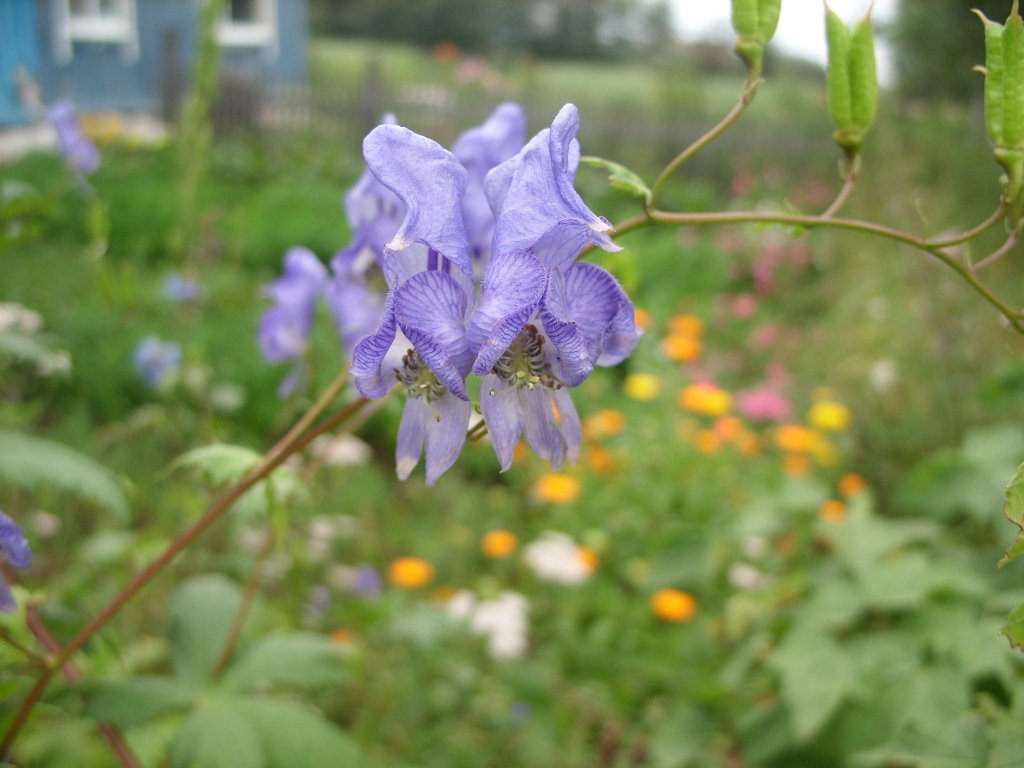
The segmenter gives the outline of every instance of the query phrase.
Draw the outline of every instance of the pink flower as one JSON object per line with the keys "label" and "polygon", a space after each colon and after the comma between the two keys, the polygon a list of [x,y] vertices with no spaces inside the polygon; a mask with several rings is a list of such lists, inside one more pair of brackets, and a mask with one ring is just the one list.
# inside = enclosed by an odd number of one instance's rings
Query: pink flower
{"label": "pink flower", "polygon": [[767,349],[775,345],[779,336],[779,327],[773,323],[765,323],[757,328],[751,337],[750,342],[752,346],[762,349]]}
{"label": "pink flower", "polygon": [[780,422],[786,420],[790,415],[791,407],[787,398],[772,390],[766,388],[737,392],[736,401],[738,412],[754,421],[773,421]]}
{"label": "pink flower", "polygon": [[756,299],[752,294],[744,293],[733,298],[731,305],[732,312],[737,319],[742,320],[747,320],[755,314],[758,308],[758,303]]}

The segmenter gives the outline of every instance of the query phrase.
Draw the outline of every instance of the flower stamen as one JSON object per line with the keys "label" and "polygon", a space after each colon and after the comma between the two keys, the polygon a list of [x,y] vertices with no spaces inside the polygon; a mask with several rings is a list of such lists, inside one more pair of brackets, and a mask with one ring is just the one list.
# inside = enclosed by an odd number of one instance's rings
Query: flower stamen
{"label": "flower stamen", "polygon": [[492,371],[502,381],[511,386],[500,392],[492,389],[489,394],[493,395],[525,388],[532,392],[537,386],[551,390],[558,390],[564,385],[550,373],[551,364],[545,362],[543,346],[546,340],[533,324],[525,326],[513,342],[493,366]]}

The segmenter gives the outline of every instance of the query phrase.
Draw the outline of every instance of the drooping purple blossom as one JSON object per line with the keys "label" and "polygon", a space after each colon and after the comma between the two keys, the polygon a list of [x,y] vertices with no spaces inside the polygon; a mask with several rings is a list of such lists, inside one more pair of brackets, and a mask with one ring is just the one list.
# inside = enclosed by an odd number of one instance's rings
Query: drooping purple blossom
{"label": "drooping purple blossom", "polygon": [[292,247],[284,256],[284,274],[267,288],[267,295],[275,302],[264,314],[259,327],[259,342],[263,355],[268,362],[276,363],[299,358],[305,353],[314,318],[317,301],[324,290],[328,279],[327,269],[311,251],[302,247]]}
{"label": "drooping purple blossom", "polygon": [[582,438],[580,421],[567,389],[580,385],[596,365],[616,365],[631,352],[642,332],[635,326],[635,308],[611,274],[593,264],[573,262],[586,245],[593,244],[612,252],[621,249],[609,238],[610,223],[592,213],[572,187],[580,150],[575,139],[579,124],[578,111],[570,103],[559,112],[550,129],[541,130],[516,156],[489,172],[484,185],[496,219],[491,261],[484,279],[480,306],[469,323],[468,338],[476,358],[471,371],[482,377],[481,409],[503,470],[510,469],[514,449],[522,433],[534,451],[558,469],[566,460],[577,462]]}
{"label": "drooping purple blossom", "polygon": [[196,278],[176,273],[169,274],[164,283],[164,295],[173,302],[180,303],[191,303],[198,300],[202,291],[200,284]]}
{"label": "drooping purple blossom", "polygon": [[84,134],[76,117],[74,106],[70,101],[63,100],[51,105],[49,112],[49,119],[57,134],[59,150],[71,167],[82,176],[90,175],[98,169],[100,162],[100,154],[95,144]]}
{"label": "drooping purple blossom", "polygon": [[482,125],[469,129],[461,134],[453,145],[452,152],[468,171],[468,182],[462,205],[464,222],[473,257],[479,268],[486,267],[490,256],[495,220],[484,189],[484,179],[492,169],[516,155],[524,145],[527,118],[523,109],[518,103],[506,102],[499,105]]}
{"label": "drooping purple blossom", "polygon": [[397,380],[409,393],[397,439],[397,476],[407,479],[425,449],[427,485],[431,484],[456,461],[464,443],[471,407],[465,381],[472,362],[465,328],[476,301],[473,269],[461,206],[468,179],[466,170],[452,154],[433,141],[395,125],[380,125],[364,139],[364,153],[369,169],[382,184],[397,194],[407,212],[397,233],[384,249],[383,270],[389,289],[380,327],[356,346],[351,367],[354,380],[364,396],[375,399],[385,396]]}
{"label": "drooping purple blossom", "polygon": [[[15,568],[21,569],[26,568],[31,564],[31,552],[27,541],[20,527],[6,514],[0,511],[0,560],[5,561]],[[12,591],[4,578],[0,575],[0,612],[13,613],[17,607]]]}
{"label": "drooping purple blossom", "polygon": [[158,387],[173,376],[181,366],[182,356],[181,348],[177,343],[170,341],[164,341],[154,335],[142,340],[136,348],[133,357],[135,367],[150,387]]}

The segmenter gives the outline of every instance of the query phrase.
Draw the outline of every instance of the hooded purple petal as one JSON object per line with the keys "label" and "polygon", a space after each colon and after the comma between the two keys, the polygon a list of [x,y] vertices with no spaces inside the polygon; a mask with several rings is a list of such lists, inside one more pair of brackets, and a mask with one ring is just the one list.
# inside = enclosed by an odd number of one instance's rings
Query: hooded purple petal
{"label": "hooded purple petal", "polygon": [[485,375],[516,337],[537,308],[546,288],[547,276],[543,264],[528,252],[513,252],[491,261],[484,280],[480,305],[471,318],[468,333],[471,348],[478,354],[472,370],[478,375]]}
{"label": "hooded purple petal", "polygon": [[[370,169],[378,179],[401,199],[407,212],[399,231],[385,249],[384,270],[389,286],[397,288],[414,274],[431,268],[463,273],[465,279],[456,278],[469,296],[473,289],[473,271],[462,213],[461,202],[468,181],[467,172],[454,156],[435,142],[399,126],[383,125],[374,129],[363,141],[364,156]],[[449,262],[457,268],[452,271]]]}
{"label": "hooded purple petal", "polygon": [[471,404],[456,397],[449,392],[429,405],[421,398],[409,398],[404,409],[397,442],[397,474],[401,480],[407,479],[419,460],[425,443],[427,459],[426,464],[426,485],[433,486],[438,478],[456,461],[463,447],[471,413]]}
{"label": "hooded purple petal", "polygon": [[[344,202],[347,216],[354,233],[353,241],[361,241],[367,246],[373,249],[379,264],[383,267],[384,246],[394,238],[405,216],[405,207],[395,193],[380,182],[367,166],[356,184],[346,193]],[[388,113],[382,119],[381,124],[392,125],[397,123],[394,114]]]}
{"label": "hooded purple petal", "polygon": [[284,275],[267,288],[267,294],[275,303],[262,317],[259,332],[259,340],[264,357],[270,362],[275,363],[300,356],[303,352],[311,330],[317,302],[326,287],[328,276],[327,270],[315,255],[306,248],[294,247],[287,252],[284,259]]}
{"label": "hooded purple petal", "polygon": [[462,203],[463,215],[468,238],[474,258],[485,265],[489,258],[495,220],[484,190],[484,179],[492,169],[516,155],[524,144],[527,119],[524,110],[516,103],[506,102],[496,108],[483,125],[469,129],[459,136],[452,148],[452,152],[468,171],[468,184]]}
{"label": "hooded purple petal", "polygon": [[31,553],[30,548],[21,528],[6,514],[0,511],[0,557],[14,567],[20,569],[28,567],[31,563]]}
{"label": "hooded purple petal", "polygon": [[485,190],[497,217],[493,247],[494,255],[529,250],[549,268],[571,262],[585,246],[592,243],[610,251],[621,250],[606,233],[612,228],[606,220],[592,213],[573,188],[573,160],[578,161],[572,143],[579,126],[578,113],[574,105],[567,104],[556,117],[551,127],[538,133],[517,156],[491,171],[485,182]]}
{"label": "hooded purple petal", "polygon": [[435,270],[415,274],[395,292],[395,305],[397,320],[403,332],[440,382],[452,393],[462,400],[469,400],[465,380],[472,362],[465,331],[464,317],[468,300],[464,292],[451,276]]}
{"label": "hooded purple petal", "polygon": [[350,372],[361,394],[370,399],[378,399],[386,395],[395,385],[394,371],[400,360],[399,348],[392,351],[396,346],[397,326],[394,295],[393,290],[386,297],[382,320],[377,330],[358,343],[353,352]]}
{"label": "hooded purple petal", "polygon": [[347,350],[351,352],[359,342],[378,327],[383,315],[385,297],[369,288],[365,272],[375,266],[375,252],[362,236],[358,236],[350,247],[337,253],[331,262],[332,278],[326,289],[326,297]]}
{"label": "hooded purple petal", "polygon": [[[550,271],[547,291],[541,303],[539,316],[549,342],[554,346],[554,360],[550,363],[557,368],[553,373],[565,386],[574,387],[582,383],[592,370],[596,353],[592,354],[586,334],[576,323],[571,300],[568,296],[564,278],[560,269],[555,268]],[[610,322],[617,307],[613,305],[608,308],[605,326]]]}

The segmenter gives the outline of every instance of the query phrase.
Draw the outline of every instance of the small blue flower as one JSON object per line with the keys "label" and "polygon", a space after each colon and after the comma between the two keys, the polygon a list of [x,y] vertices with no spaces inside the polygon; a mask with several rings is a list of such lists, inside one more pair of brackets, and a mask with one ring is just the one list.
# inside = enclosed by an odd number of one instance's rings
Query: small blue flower
{"label": "small blue flower", "polygon": [[258,336],[262,354],[269,363],[277,363],[301,357],[305,352],[312,327],[317,302],[326,287],[328,276],[327,270],[312,251],[302,247],[293,247],[284,255],[284,275],[268,287],[267,295],[275,302],[264,314],[260,324]]}
{"label": "small blue flower", "polygon": [[352,580],[350,584],[350,588],[353,593],[366,597],[373,597],[379,594],[383,589],[384,583],[382,578],[375,568],[367,564],[361,564],[355,568]]}
{"label": "small blue flower", "polygon": [[177,303],[191,303],[197,301],[201,293],[201,287],[196,279],[191,277],[187,277],[180,274],[175,273],[167,276],[164,285],[164,295],[169,299]]}
{"label": "small blue flower", "polygon": [[575,138],[579,125],[578,111],[570,103],[559,112],[550,129],[542,130],[514,157],[491,171],[484,182],[489,201],[497,216],[491,260],[483,282],[480,306],[469,323],[468,337],[476,358],[471,371],[482,377],[481,409],[504,472],[511,467],[514,449],[522,433],[534,451],[558,470],[566,460],[576,463],[582,438],[580,420],[567,389],[581,385],[596,365],[616,365],[633,350],[642,331],[635,326],[633,305],[612,275],[596,265],[574,261],[589,243],[613,252],[621,249],[609,238],[610,223],[592,213],[572,187],[580,150]]}
{"label": "small blue flower", "polygon": [[490,256],[495,220],[486,196],[484,186],[485,177],[492,169],[514,157],[524,145],[527,120],[526,113],[518,103],[507,102],[498,106],[483,124],[463,132],[453,144],[452,153],[468,171],[468,183],[462,203],[464,223],[474,260],[481,269],[487,266]]}
{"label": "small blue flower", "polygon": [[62,100],[52,105],[49,111],[49,119],[56,131],[60,152],[71,167],[82,176],[93,174],[98,168],[100,163],[100,155],[96,146],[83,132],[77,120],[74,107],[70,101]]}
{"label": "small blue flower", "polygon": [[150,387],[157,387],[177,372],[180,367],[182,359],[182,353],[179,345],[171,341],[166,342],[153,335],[142,340],[138,345],[134,353],[134,365]]}
{"label": "small blue flower", "polygon": [[[31,563],[31,552],[27,541],[20,527],[6,514],[0,511],[0,559],[19,569],[27,568]],[[15,598],[5,580],[0,575],[0,612],[13,613],[17,608]]]}
{"label": "small blue flower", "polygon": [[476,302],[473,269],[461,206],[467,183],[467,171],[452,154],[433,141],[395,125],[380,125],[364,139],[364,154],[369,168],[380,182],[396,194],[407,210],[398,232],[384,249],[383,272],[389,288],[379,328],[360,342],[353,354],[352,375],[362,395],[372,399],[384,397],[398,379],[408,394],[397,440],[397,476],[407,478],[426,448],[426,481],[429,486],[456,461],[464,443],[471,407],[465,381],[473,358],[466,339],[466,323]]}

